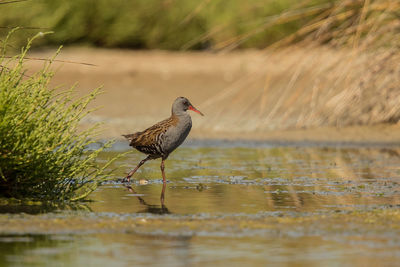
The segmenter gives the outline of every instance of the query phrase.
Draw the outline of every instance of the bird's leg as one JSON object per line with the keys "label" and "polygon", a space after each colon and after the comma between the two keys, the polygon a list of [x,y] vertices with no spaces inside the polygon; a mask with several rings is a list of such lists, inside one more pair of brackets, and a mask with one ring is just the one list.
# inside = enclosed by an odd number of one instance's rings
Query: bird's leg
{"label": "bird's leg", "polygon": [[129,173],[126,177],[125,180],[126,178],[127,182],[130,182],[130,178],[144,163],[148,160],[152,158],[149,156],[141,161],[140,162],[135,169],[134,169],[130,172]]}
{"label": "bird's leg", "polygon": [[164,197],[165,193],[166,183],[163,183],[163,185],[160,198],[162,208],[164,205]]}
{"label": "bird's leg", "polygon": [[166,183],[166,179],[164,169],[165,169],[164,160],[165,159],[162,159],[160,167],[162,173],[163,183],[164,184]]}

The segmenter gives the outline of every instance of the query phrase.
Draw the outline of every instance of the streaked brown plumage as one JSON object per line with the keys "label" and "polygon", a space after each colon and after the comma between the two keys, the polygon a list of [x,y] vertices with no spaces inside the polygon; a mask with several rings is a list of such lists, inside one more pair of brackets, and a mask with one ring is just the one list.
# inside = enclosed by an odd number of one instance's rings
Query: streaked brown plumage
{"label": "streaked brown plumage", "polygon": [[189,133],[192,125],[191,118],[187,111],[188,110],[192,110],[202,115],[204,115],[194,107],[189,100],[183,97],[178,97],[174,102],[172,108],[172,116],[150,127],[143,131],[134,133],[133,134],[123,135],[125,137],[130,141],[130,145],[139,151],[148,155],[145,159],[140,162],[137,167],[128,174],[126,178],[129,183],[130,178],[146,161],[151,159],[162,158],[161,168],[164,184],[166,181],[164,170],[164,162],[172,151],[176,149],[185,139]]}
{"label": "streaked brown plumage", "polygon": [[153,155],[157,158],[164,155],[162,152],[157,150],[157,143],[161,136],[166,133],[169,127],[176,126],[179,120],[176,115],[172,114],[170,118],[164,120],[150,127],[143,131],[132,134],[122,136],[126,137],[130,141],[129,145],[135,148],[139,151],[146,154]]}

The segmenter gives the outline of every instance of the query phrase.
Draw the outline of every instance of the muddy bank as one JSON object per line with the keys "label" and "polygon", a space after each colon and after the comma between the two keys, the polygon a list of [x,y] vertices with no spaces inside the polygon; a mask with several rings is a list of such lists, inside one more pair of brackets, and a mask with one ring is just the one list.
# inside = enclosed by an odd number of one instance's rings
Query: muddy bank
{"label": "muddy bank", "polygon": [[127,214],[123,215],[110,213],[98,214],[85,214],[84,218],[81,213],[34,215],[0,215],[0,235],[11,234],[17,235],[30,234],[88,234],[101,232],[106,233],[132,233],[152,235],[183,236],[199,235],[204,236],[233,236],[240,237],[247,236],[251,237],[258,236],[281,236],[287,233],[288,237],[294,232],[288,233],[292,229],[296,229],[297,236],[318,235],[330,235],[344,232],[351,237],[351,230],[359,236],[361,231],[365,234],[371,231],[399,233],[400,212],[395,209],[365,211],[325,214],[321,215],[313,214],[279,213],[268,213],[256,215],[252,217],[239,215],[229,216],[209,216],[205,215],[180,217],[168,216],[159,216]]}
{"label": "muddy bank", "polygon": [[381,212],[339,214],[328,216],[258,218],[254,220],[243,218],[186,219],[134,217],[128,216],[123,218],[110,215],[94,215],[83,218],[72,215],[68,217],[50,215],[42,216],[20,216],[20,218],[5,218],[0,215],[0,246],[2,250],[0,261],[5,266],[55,266],[61,262],[66,266],[80,266],[84,265],[111,266],[131,265],[138,266],[202,266],[206,265],[221,266],[251,263],[252,266],[281,265],[311,266],[320,264],[327,265],[345,265],[349,262],[364,266],[393,266],[399,259],[398,247],[399,241],[399,212],[389,210]]}
{"label": "muddy bank", "polygon": [[[330,63],[320,69],[336,66],[335,58],[345,56],[345,52],[333,51],[326,49],[316,49],[311,53],[298,48],[289,50],[274,52],[248,51],[223,54],[203,53],[185,53],[152,51],[106,50],[83,48],[68,48],[63,50],[57,59],[91,63],[97,66],[90,66],[79,64],[55,63],[53,68],[57,71],[52,85],[62,85],[63,90],[77,83],[77,95],[85,95],[98,86],[103,86],[104,93],[98,97],[91,107],[101,107],[87,117],[82,126],[87,127],[96,122],[102,122],[105,130],[99,138],[120,138],[121,134],[141,130],[169,116],[171,103],[178,96],[186,96],[207,116],[203,117],[193,115],[194,126],[190,138],[237,139],[251,139],[277,141],[357,142],[367,142],[396,143],[400,142],[400,126],[396,124],[372,124],[375,126],[343,126],[340,119],[335,126],[314,126],[329,109],[324,109],[323,95],[317,98],[317,89],[308,95],[308,86],[316,80],[327,88],[331,87],[329,79],[324,79],[322,69],[319,74],[312,72],[319,60]],[[53,54],[54,50],[32,52],[31,57],[48,57]],[[28,61],[30,72],[36,71],[43,63],[39,61]],[[344,115],[353,116],[354,112],[350,110]],[[334,89],[330,88],[327,93],[333,94]],[[304,66],[298,67],[301,60]],[[397,99],[394,95],[391,102]],[[360,118],[369,115],[365,113]]]}

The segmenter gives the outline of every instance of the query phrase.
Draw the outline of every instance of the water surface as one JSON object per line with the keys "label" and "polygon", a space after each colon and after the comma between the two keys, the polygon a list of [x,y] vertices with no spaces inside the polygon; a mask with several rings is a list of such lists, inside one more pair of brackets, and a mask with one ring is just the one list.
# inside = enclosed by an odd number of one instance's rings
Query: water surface
{"label": "water surface", "polygon": [[[130,188],[113,181],[104,184],[91,196],[92,202],[79,203],[75,206],[52,209],[33,206],[0,206],[0,242],[1,252],[0,263],[4,266],[52,266],[61,262],[66,266],[82,265],[115,266],[127,265],[140,266],[219,266],[249,264],[260,267],[269,264],[306,266],[393,265],[400,260],[400,147],[359,146],[355,145],[327,146],[296,144],[274,146],[270,144],[257,143],[188,143],[174,152],[166,162],[167,181],[163,202],[160,198],[163,188],[158,159],[147,163],[136,173]],[[115,164],[123,166],[116,176],[120,179],[144,157],[139,153],[133,152]],[[114,151],[103,153],[104,157],[120,152],[117,145]]]}

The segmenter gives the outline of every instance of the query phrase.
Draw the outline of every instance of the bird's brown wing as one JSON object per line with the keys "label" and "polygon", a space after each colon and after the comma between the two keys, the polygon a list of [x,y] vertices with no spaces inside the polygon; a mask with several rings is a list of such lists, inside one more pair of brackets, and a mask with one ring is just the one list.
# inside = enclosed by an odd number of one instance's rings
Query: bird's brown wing
{"label": "bird's brown wing", "polygon": [[178,117],[173,115],[169,118],[158,123],[150,127],[143,131],[128,135],[124,135],[130,142],[130,146],[137,148],[140,151],[149,154],[153,154],[150,152],[157,152],[153,151],[156,144],[158,144],[158,141],[161,135],[167,131],[169,127],[174,126],[178,123]]}

